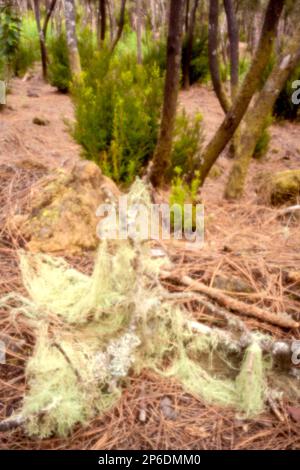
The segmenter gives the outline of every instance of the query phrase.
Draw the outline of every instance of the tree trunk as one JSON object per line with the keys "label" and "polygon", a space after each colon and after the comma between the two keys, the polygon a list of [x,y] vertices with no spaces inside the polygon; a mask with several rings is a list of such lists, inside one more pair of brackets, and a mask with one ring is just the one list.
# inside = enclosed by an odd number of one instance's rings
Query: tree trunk
{"label": "tree trunk", "polygon": [[[231,97],[231,102],[233,103],[237,94],[238,90],[239,82],[239,29],[236,14],[234,9],[233,0],[224,0],[224,7],[226,15],[227,22],[227,26],[229,41],[230,69]],[[232,142],[229,149],[229,157],[234,158],[237,149],[239,145],[240,135],[239,129],[237,129],[233,137]]]}
{"label": "tree trunk", "polygon": [[77,38],[76,31],[76,14],[74,0],[64,0],[65,14],[65,20],[67,41],[69,58],[71,73],[75,77],[81,73],[81,67],[80,58],[78,50]]}
{"label": "tree trunk", "polygon": [[141,4],[141,0],[136,0],[136,15],[137,19],[136,23],[137,35],[137,60],[138,64],[142,64],[142,17]]}
{"label": "tree trunk", "polygon": [[266,12],[264,23],[258,48],[254,57],[250,68],[241,87],[233,105],[228,112],[216,133],[207,146],[202,157],[202,164],[200,164],[201,183],[203,184],[211,168],[233,135],[240,123],[246,111],[253,96],[260,84],[261,76],[265,69],[269,61],[272,52],[277,29],[278,22],[285,2],[285,0],[269,0],[268,6]]}
{"label": "tree trunk", "polygon": [[194,35],[194,32],[196,17],[197,8],[200,0],[194,0],[193,6],[190,15],[190,19],[187,33],[185,53],[183,59],[183,89],[188,90],[190,86],[190,64],[192,55]]}
{"label": "tree trunk", "polygon": [[150,13],[151,23],[152,35],[154,40],[157,40],[157,25],[156,6],[156,0],[150,0]]}
{"label": "tree trunk", "polygon": [[281,56],[274,67],[263,89],[256,99],[253,106],[248,111],[244,119],[243,132],[240,145],[235,157],[235,159],[225,190],[225,197],[230,200],[240,198],[243,193],[246,178],[248,170],[256,145],[266,121],[272,110],[277,98],[291,73],[299,63],[300,57],[300,28],[285,48]]}
{"label": "tree trunk", "polygon": [[185,32],[187,35],[189,28],[190,11],[190,0],[186,0],[186,4],[185,21]]}
{"label": "tree trunk", "polygon": [[105,40],[106,34],[106,0],[99,0],[98,4],[97,21],[97,32],[98,42],[99,48],[101,48]]}
{"label": "tree trunk", "polygon": [[210,0],[209,11],[209,27],[208,46],[209,64],[211,76],[212,81],[214,90],[217,96],[223,110],[226,115],[230,107],[230,103],[223,85],[221,81],[219,69],[218,50],[218,42],[219,8],[219,0]]}
{"label": "tree trunk", "polygon": [[169,167],[172,147],[172,140],[174,127],[175,123],[180,74],[182,39],[184,16],[184,10],[185,0],[171,0],[170,4],[169,25],[167,45],[167,67],[164,94],[164,100],[159,140],[156,147],[150,172],[150,179],[153,185],[157,187],[161,186],[164,182],[166,172]]}
{"label": "tree trunk", "polygon": [[125,18],[126,4],[126,0],[121,0],[121,7],[119,21],[118,29],[117,34],[111,46],[111,52],[112,54],[117,45],[122,35],[123,30],[124,28]]}
{"label": "tree trunk", "polygon": [[41,54],[42,67],[43,77],[46,81],[47,77],[47,62],[48,62],[46,45],[44,32],[41,25],[39,0],[35,0],[33,1],[35,17],[38,31]]}
{"label": "tree trunk", "polygon": [[109,17],[110,27],[110,36],[111,42],[112,44],[115,37],[117,28],[116,23],[115,13],[114,0],[107,0],[107,5]]}
{"label": "tree trunk", "polygon": [[237,19],[234,9],[233,2],[232,0],[224,0],[224,6],[226,14],[229,40],[230,56],[231,74],[230,72],[231,82],[231,97],[233,101],[237,93],[239,82],[239,31]]}

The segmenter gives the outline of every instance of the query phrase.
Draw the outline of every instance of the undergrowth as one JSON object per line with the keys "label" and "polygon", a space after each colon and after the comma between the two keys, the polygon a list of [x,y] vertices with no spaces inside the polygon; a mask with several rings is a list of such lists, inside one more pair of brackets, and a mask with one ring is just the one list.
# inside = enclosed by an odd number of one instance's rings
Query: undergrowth
{"label": "undergrowth", "polygon": [[100,166],[104,173],[118,182],[130,183],[152,156],[157,139],[162,101],[163,80],[157,65],[141,66],[137,64],[135,56],[129,55],[110,57],[109,53],[105,51],[95,53],[91,66],[82,75],[81,81],[73,85],[72,92],[75,105],[76,124],[74,131],[74,138],[83,146],[85,157],[94,161]]}

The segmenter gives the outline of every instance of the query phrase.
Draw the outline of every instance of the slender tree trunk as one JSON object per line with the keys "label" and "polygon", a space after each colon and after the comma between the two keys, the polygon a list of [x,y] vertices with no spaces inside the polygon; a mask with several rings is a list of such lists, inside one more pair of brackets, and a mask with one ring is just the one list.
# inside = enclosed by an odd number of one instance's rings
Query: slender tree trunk
{"label": "slender tree trunk", "polygon": [[105,40],[106,34],[106,0],[99,0],[98,4],[97,21],[97,32],[98,42],[99,48],[101,48]]}
{"label": "slender tree trunk", "polygon": [[239,198],[242,196],[249,166],[251,162],[255,147],[267,119],[271,113],[277,98],[291,73],[299,63],[300,59],[300,27],[297,32],[285,48],[280,58],[279,58],[262,90],[256,99],[253,106],[248,111],[244,119],[243,132],[240,145],[235,157],[230,175],[225,190],[225,197],[230,200]]}
{"label": "slender tree trunk", "polygon": [[233,0],[224,0],[224,6],[226,14],[228,28],[229,44],[230,54],[231,74],[230,72],[231,80],[231,97],[233,101],[236,96],[239,84],[239,31],[237,19],[234,9]]}
{"label": "slender tree trunk", "polygon": [[151,23],[152,35],[154,40],[157,40],[157,26],[156,7],[156,0],[150,0],[150,13]]}
{"label": "slender tree trunk", "polygon": [[169,25],[167,45],[167,67],[164,94],[164,100],[159,140],[156,147],[150,172],[150,179],[153,185],[157,187],[163,185],[165,178],[165,174],[170,164],[173,132],[175,123],[177,102],[179,86],[183,29],[185,0],[171,0],[170,4]]}
{"label": "slender tree trunk", "polygon": [[81,69],[80,56],[79,56],[77,39],[76,30],[76,14],[74,0],[64,0],[66,32],[68,49],[70,66],[71,72],[74,77],[81,73]]}
{"label": "slender tree trunk", "polygon": [[218,56],[218,46],[219,4],[219,0],[210,0],[209,11],[209,31],[208,44],[209,64],[211,76],[212,81],[214,90],[217,96],[223,110],[225,114],[226,114],[230,107],[230,101],[228,98],[220,77],[219,63]]}
{"label": "slender tree trunk", "polygon": [[262,75],[269,61],[272,52],[277,29],[278,22],[284,6],[285,0],[269,0],[268,6],[266,12],[264,23],[258,48],[254,57],[250,68],[241,87],[233,105],[225,117],[223,122],[207,146],[203,154],[200,165],[201,181],[203,184],[211,168],[233,135],[240,123],[245,113],[254,94],[258,88]]}
{"label": "slender tree trunk", "polygon": [[112,54],[117,45],[122,35],[123,30],[124,28],[125,18],[126,4],[126,0],[121,0],[121,5],[119,21],[117,34],[111,46],[111,52]]}
{"label": "slender tree trunk", "polygon": [[112,44],[115,37],[117,28],[115,14],[115,9],[114,0],[107,0],[107,5],[109,17],[110,27],[110,38]]}
{"label": "slender tree trunk", "polygon": [[142,17],[141,4],[141,0],[136,0],[136,15],[137,19],[136,23],[137,35],[137,60],[138,64],[142,64]]}
{"label": "slender tree trunk", "polygon": [[185,32],[187,35],[189,28],[190,11],[190,0],[186,0],[186,4],[185,21]]}
{"label": "slender tree trunk", "polygon": [[84,15],[83,24],[84,28],[88,27],[90,28],[92,27],[93,19],[93,11],[91,5],[91,0],[87,0],[86,3]]}
{"label": "slender tree trunk", "polygon": [[197,8],[199,4],[199,0],[194,0],[194,1],[190,15],[190,19],[187,33],[185,53],[183,59],[183,89],[188,90],[190,86],[190,64],[192,56],[193,45],[194,39],[194,33],[196,17]]}
{"label": "slender tree trunk", "polygon": [[[234,9],[233,0],[224,0],[224,7],[226,15],[227,22],[227,26],[229,41],[230,69],[231,97],[231,102],[234,102],[236,96],[238,91],[239,83],[239,29],[236,14]],[[232,142],[229,149],[229,157],[234,158],[236,150],[239,146],[240,134],[238,127],[233,137]]]}
{"label": "slender tree trunk", "polygon": [[52,16],[56,6],[57,2],[57,0],[51,0],[46,11],[46,15],[43,26],[43,32],[45,40],[46,42],[47,31],[49,22]]}
{"label": "slender tree trunk", "polygon": [[42,67],[43,77],[46,81],[47,77],[47,62],[48,62],[46,45],[44,32],[41,25],[40,12],[40,7],[39,0],[35,0],[33,1],[35,17],[38,31],[41,54]]}

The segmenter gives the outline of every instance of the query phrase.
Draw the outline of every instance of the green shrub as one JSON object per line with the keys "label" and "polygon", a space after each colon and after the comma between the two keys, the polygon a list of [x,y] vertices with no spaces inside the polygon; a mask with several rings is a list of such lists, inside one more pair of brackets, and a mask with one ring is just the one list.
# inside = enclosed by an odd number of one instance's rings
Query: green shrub
{"label": "green shrub", "polygon": [[[207,82],[209,75],[208,50],[208,42],[207,31],[202,32],[194,39],[190,65],[190,83],[192,84],[198,82]],[[143,63],[146,65],[157,64],[162,74],[166,71],[166,41],[154,41],[150,38],[148,38],[144,54]],[[183,43],[182,57],[185,57],[187,44],[185,39]]]}
{"label": "green shrub", "polygon": [[18,76],[23,76],[27,70],[31,68],[35,62],[40,60],[40,50],[39,39],[35,20],[32,14],[28,14],[22,18],[19,46],[15,54],[13,64],[14,74]]}
{"label": "green shrub", "polygon": [[71,80],[71,76],[68,53],[66,37],[63,31],[61,34],[52,37],[49,42],[48,51],[50,63],[48,69],[48,78],[51,85],[55,87],[62,92],[68,92]]}
{"label": "green shrub", "polygon": [[151,39],[149,39],[145,53],[144,52],[143,62],[145,66],[148,66],[156,64],[159,68],[161,74],[164,74],[166,70],[166,41],[154,41]]}
{"label": "green shrub", "polygon": [[184,111],[179,115],[177,116],[173,141],[173,146],[171,158],[170,180],[174,175],[174,169],[179,168],[183,175],[185,175],[193,171],[195,159],[200,156],[203,140],[203,133],[202,122],[203,118],[201,114],[196,114],[192,120],[189,119],[185,111]]}
{"label": "green shrub", "polygon": [[2,72],[2,78],[9,79],[13,71],[14,59],[20,43],[21,21],[16,12],[10,5],[1,7],[0,12],[0,51],[1,63],[0,67]]}
{"label": "green shrub", "polygon": [[90,68],[83,73],[81,82],[74,85],[72,90],[74,99],[76,122],[74,133],[74,137],[83,147],[85,156],[99,164],[105,174],[111,177],[118,182],[130,183],[152,156],[157,139],[162,98],[162,79],[157,66],[138,66],[135,56],[129,55],[109,57],[109,52],[102,51],[95,54]]}
{"label": "green shrub", "polygon": [[[174,176],[172,181],[169,202],[171,206],[175,204],[179,206],[181,211],[181,218],[183,221],[186,229],[191,230],[195,228],[196,224],[196,204],[199,203],[199,197],[198,195],[200,187],[201,180],[200,179],[200,172],[196,171],[192,180],[190,184],[186,182],[181,168],[177,166],[174,170]],[[184,204],[192,204],[193,206],[191,220],[184,219]],[[171,212],[171,223],[173,228],[176,229],[174,225],[175,220],[175,216],[173,212]]]}
{"label": "green shrub", "polygon": [[95,51],[97,47],[97,41],[95,33],[88,28],[84,28],[79,32],[78,39],[78,48],[80,56],[81,61],[81,65],[84,70],[90,67],[92,63]]}
{"label": "green shrub", "polygon": [[[67,43],[65,32],[63,31],[58,35],[51,38],[48,42],[48,51],[50,64],[48,69],[49,73],[49,81],[51,85],[56,87],[60,91],[64,93],[68,92],[70,87],[72,78],[70,68]],[[92,67],[94,52],[96,48],[96,39],[94,34],[86,28],[79,33],[78,40],[78,48],[80,56],[82,68],[83,70]]]}
{"label": "green shrub", "polygon": [[[208,35],[207,30],[204,29],[194,40],[191,60],[190,67],[190,83],[192,84],[198,82],[206,83],[208,81],[210,74],[209,70],[208,53]],[[187,46],[184,43],[184,48]],[[184,49],[183,53],[184,55]]]}

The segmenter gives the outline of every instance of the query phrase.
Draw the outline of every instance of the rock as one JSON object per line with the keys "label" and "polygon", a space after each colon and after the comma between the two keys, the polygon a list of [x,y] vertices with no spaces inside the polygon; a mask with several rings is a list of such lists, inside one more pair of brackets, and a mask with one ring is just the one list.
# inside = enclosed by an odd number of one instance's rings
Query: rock
{"label": "rock", "polygon": [[285,171],[272,174],[267,174],[261,175],[258,181],[258,193],[263,202],[267,202],[273,205],[281,205],[287,203],[292,204],[296,204],[300,195],[300,170],[289,170]]}
{"label": "rock", "polygon": [[60,168],[40,179],[37,185],[33,187],[30,197],[30,210],[25,219],[18,220],[16,216],[12,221],[19,229],[28,242],[28,248],[33,251],[37,251],[53,253],[62,251],[72,254],[79,253],[83,250],[92,250],[96,248],[99,242],[96,231],[99,220],[95,213],[101,203],[107,203],[107,192],[115,197],[119,196],[119,190],[111,180],[103,175],[96,164],[86,161],[80,161],[70,170]]}
{"label": "rock", "polygon": [[27,96],[30,97],[38,98],[39,97],[39,93],[38,95],[37,91],[29,89],[27,92]]}
{"label": "rock", "polygon": [[253,287],[249,284],[243,280],[237,277],[231,276],[233,277],[224,276],[220,275],[216,275],[214,278],[212,286],[221,290],[230,292],[247,293],[253,293]]}
{"label": "rock", "polygon": [[32,123],[41,126],[46,126],[50,124],[50,121],[46,119],[38,117],[34,117]]}
{"label": "rock", "polygon": [[176,420],[177,416],[177,413],[173,406],[172,400],[168,397],[166,396],[162,398],[160,402],[160,408],[163,414],[166,419],[175,420]]}

